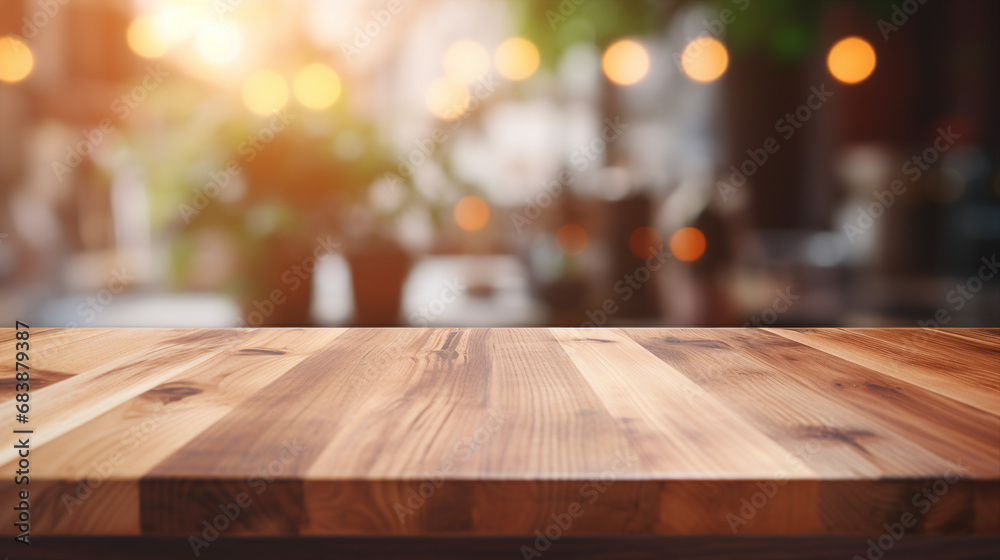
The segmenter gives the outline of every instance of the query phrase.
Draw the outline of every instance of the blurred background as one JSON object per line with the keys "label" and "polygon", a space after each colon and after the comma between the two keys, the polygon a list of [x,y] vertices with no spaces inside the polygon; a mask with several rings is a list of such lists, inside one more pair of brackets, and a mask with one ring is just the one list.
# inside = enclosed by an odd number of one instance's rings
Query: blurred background
{"label": "blurred background", "polygon": [[1000,322],[1000,143],[997,113],[1000,3],[991,1],[599,0],[4,0],[0,18],[0,309],[9,324],[18,318],[34,326],[642,326],[997,326]]}

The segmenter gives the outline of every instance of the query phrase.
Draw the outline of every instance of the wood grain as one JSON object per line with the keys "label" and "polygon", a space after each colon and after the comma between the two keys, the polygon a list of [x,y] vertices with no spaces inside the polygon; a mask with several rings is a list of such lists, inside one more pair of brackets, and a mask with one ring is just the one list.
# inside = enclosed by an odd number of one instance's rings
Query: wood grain
{"label": "wood grain", "polygon": [[[343,328],[311,333],[302,329],[250,331],[250,336],[233,344],[198,367],[192,367],[105,412],[32,452],[34,464],[32,486],[35,491],[59,496],[61,507],[40,519],[35,528],[48,534],[133,534],[139,531],[139,509],[128,515],[104,515],[126,503],[138,504],[139,480],[142,476],[204,429],[227,414],[256,391],[275,380],[290,367],[342,333]],[[16,466],[13,461],[2,467],[12,473]],[[92,484],[81,484],[76,480],[92,480]],[[134,498],[122,500],[123,493]]]}
{"label": "wood grain", "polygon": [[[916,520],[908,535],[1000,535],[1000,329],[247,329],[42,329],[32,332],[31,475],[33,535],[202,535],[208,523],[224,523],[223,537],[356,536],[519,537],[557,528],[566,537],[877,535],[907,514]],[[0,378],[0,430],[23,428],[13,420],[13,373],[7,369]],[[12,503],[18,488],[6,474],[0,481],[0,504]],[[0,447],[0,463],[7,474],[16,470],[16,452],[10,445]],[[0,508],[0,533],[12,534],[13,511]],[[0,349],[14,356],[13,330],[2,329]]]}
{"label": "wood grain", "polygon": [[[945,331],[938,329],[852,329],[847,331],[853,336],[843,336],[844,331],[833,329],[772,329],[775,333],[879,372],[921,386],[994,415],[1000,409],[1000,341],[995,337],[983,337],[974,331],[952,337],[949,332],[963,333],[964,330]],[[940,371],[950,371],[950,375],[942,376]]]}

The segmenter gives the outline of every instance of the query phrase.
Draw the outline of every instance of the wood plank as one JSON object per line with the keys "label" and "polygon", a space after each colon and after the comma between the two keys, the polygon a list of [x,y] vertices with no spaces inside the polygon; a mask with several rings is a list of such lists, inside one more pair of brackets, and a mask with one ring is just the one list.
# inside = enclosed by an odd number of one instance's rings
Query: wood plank
{"label": "wood plank", "polygon": [[33,348],[37,353],[32,357],[38,367],[52,370],[70,372],[85,372],[128,354],[141,353],[150,347],[172,339],[190,334],[191,329],[71,329],[72,333],[66,338],[56,336],[36,343]]}
{"label": "wood plank", "polygon": [[[685,396],[695,401],[704,393],[710,394],[784,447],[789,464],[799,460],[820,474],[843,478],[908,477],[920,474],[932,476],[948,469],[949,463],[893,429],[893,425],[873,419],[830,395],[826,388],[802,382],[797,372],[810,364],[795,355],[792,367],[786,368],[764,359],[763,355],[784,343],[753,329],[628,329],[625,333],[702,388],[704,392],[689,392]],[[818,361],[828,359],[827,355],[818,352],[812,359]]]}
{"label": "wood plank", "polygon": [[[42,328],[29,328],[32,337],[41,338],[56,336],[66,336],[66,332],[83,330],[85,329],[68,329],[50,328],[46,327]],[[16,338],[16,334],[18,330],[14,326],[0,328],[0,347],[18,342]]]}
{"label": "wood plank", "polygon": [[[49,369],[38,368],[32,391],[32,535],[176,535],[185,541],[239,502],[238,514],[220,532],[227,543],[240,537],[411,536],[520,537],[528,540],[577,512],[559,532],[568,539],[586,536],[875,536],[906,513],[917,517],[906,538],[922,535],[1000,535],[1000,409],[984,410],[996,392],[997,329],[921,331],[919,344],[904,329],[347,329],[109,329],[80,332],[38,331],[37,344],[50,344]],[[0,447],[0,466],[13,472],[16,457],[12,446]],[[11,503],[16,486],[0,478],[0,502]],[[11,534],[13,510],[0,511],[0,534]],[[0,419],[0,430],[19,428],[8,413]]]}
{"label": "wood plank", "polygon": [[[39,390],[70,378],[73,376],[70,373],[43,369],[33,367],[30,371],[30,381],[28,385],[31,390]],[[16,394],[21,391],[17,390],[20,382],[16,378],[16,373],[14,368],[5,368],[4,375],[0,376],[0,402],[7,401],[15,398]]]}
{"label": "wood plank", "polygon": [[[794,340],[797,335],[769,331],[758,334],[770,342],[755,345],[743,340],[735,348],[753,355],[777,368],[794,373],[797,379],[875,421],[881,423],[947,461],[961,464],[973,476],[997,477],[1000,455],[996,435],[1000,430],[1000,418],[941,394],[923,386],[858,364]],[[857,337],[865,341],[876,339],[838,330],[833,336]],[[922,468],[912,473],[917,476],[926,475]],[[782,344],[782,340],[792,340],[793,344]]]}
{"label": "wood plank", "polygon": [[[188,331],[181,329],[103,329],[75,328],[71,329],[51,329],[39,336],[31,329],[29,341],[29,350],[31,373],[31,390],[38,390],[70,378],[78,373],[98,367],[113,359],[128,355],[138,356],[151,346],[171,338],[184,335]],[[14,369],[5,369],[0,374],[0,402],[14,398],[16,382]],[[16,341],[14,340],[7,346],[0,345],[5,351],[2,355],[16,356]]]}
{"label": "wood plank", "polygon": [[[1000,415],[1000,347],[947,336],[929,329],[769,329],[774,333],[879,372],[947,396],[991,414]],[[941,375],[941,371],[947,371],[949,375]]]}
{"label": "wood plank", "polygon": [[[37,434],[33,440],[38,447],[167,380],[180,372],[204,362],[227,349],[232,344],[249,336],[250,330],[219,330],[203,329],[166,339],[145,349],[141,354],[120,356],[109,359],[99,366],[73,376],[59,383],[31,392],[30,424]],[[0,417],[0,432],[9,433],[21,427],[10,414]],[[14,460],[17,454],[13,447],[0,447],[0,464]],[[0,410],[14,410],[14,400],[0,402]]]}
{"label": "wood plank", "polygon": [[[550,515],[577,499],[582,482],[600,477],[623,454],[629,453],[627,438],[550,333],[542,330],[440,329],[408,362],[384,375],[381,389],[337,423],[335,436],[308,471],[305,483],[306,534],[416,534],[439,531],[479,534],[528,533],[551,522]],[[637,500],[636,489],[603,497],[602,506],[611,509],[619,497],[622,512]],[[628,520],[609,516],[602,518],[606,530],[627,530]],[[549,472],[559,474],[559,481],[527,482]],[[491,484],[467,483],[483,476],[499,481]],[[508,503],[517,513],[513,516],[497,514]],[[378,376],[377,370],[358,371],[368,379]],[[339,478],[352,480],[349,485],[328,483]]]}
{"label": "wood plank", "polygon": [[993,348],[1000,347],[1000,329],[974,328],[953,328],[949,329],[941,328],[930,329],[937,333],[971,339],[975,341],[984,343]]}
{"label": "wood plank", "polygon": [[[720,482],[704,464],[686,470],[699,474],[677,481],[674,474],[667,474],[660,500],[660,518],[654,529],[655,534],[724,534],[732,530],[745,534],[808,534],[825,533],[836,527],[859,532],[878,527],[875,519],[891,518],[900,506],[898,496],[913,495],[947,469],[948,463],[932,453],[922,452],[915,458],[928,460],[926,464],[900,463],[910,468],[909,473],[922,473],[923,480],[895,485],[884,484],[881,492],[828,492],[829,484],[819,485],[810,480],[816,474],[799,455],[768,450],[767,458],[785,458],[778,465],[762,471],[743,465],[735,467],[733,479],[745,476],[755,482]],[[678,413],[678,425],[668,428],[667,433],[684,433],[681,423],[687,418],[706,418],[708,423],[686,422],[687,433],[711,433],[710,441],[719,442],[720,410],[727,410],[714,391],[707,391],[667,365],[666,371],[675,372],[671,379],[662,375],[641,386],[637,381],[645,378],[637,372],[664,370],[651,362],[644,368],[635,362],[654,360],[665,363],[628,345],[612,344],[624,339],[636,344],[621,331],[559,329],[557,335],[574,342],[584,358],[576,364],[585,374],[590,370],[597,382],[606,384],[617,377],[608,372],[628,372],[619,376],[632,387],[622,393],[632,400],[643,394],[659,405],[642,409],[639,416],[648,419],[659,409]],[[796,350],[816,351],[796,344],[797,348],[783,348],[779,338],[763,333],[765,345],[754,339],[742,340],[744,352],[759,355],[781,354],[777,365],[794,362],[812,365],[806,356],[794,355]],[[954,491],[937,511],[961,511],[975,505],[972,499],[977,490],[966,483],[964,494]],[[730,515],[737,515],[745,501],[761,497],[769,507],[748,508],[754,513],[735,523]],[[729,445],[719,449],[720,456],[745,460],[744,453],[740,448]],[[718,347],[717,338],[725,338],[725,334],[718,333],[710,339],[690,338],[696,342]],[[692,444],[672,442],[656,446],[674,452]],[[785,411],[799,403],[789,402],[787,394],[782,394],[781,409]],[[823,411],[825,399],[812,398],[809,405]],[[837,409],[852,419],[860,416],[841,406]],[[925,529],[931,530],[954,520],[949,518],[939,524],[929,524]],[[853,477],[848,470],[826,476]],[[604,386],[601,393],[613,395],[616,388]],[[769,449],[758,440],[753,442],[754,449]],[[864,517],[852,513],[856,507],[870,514]],[[772,489],[774,495],[767,497],[764,487]],[[918,446],[908,445],[908,450],[921,451]],[[719,504],[706,511],[705,503]],[[729,343],[736,346],[737,337],[731,337]],[[846,440],[853,436],[841,434]]]}
{"label": "wood plank", "polygon": [[[476,452],[453,466],[458,477],[486,472],[514,478],[532,478],[536,472],[599,474],[614,458],[614,452],[627,450],[624,434],[614,432],[614,422],[601,402],[551,335],[543,330],[440,329],[429,332],[430,338],[415,350],[404,349],[412,358],[395,362],[388,372],[375,363],[362,364],[353,374],[364,378],[365,390],[376,389],[336,424],[334,436],[307,473],[307,478],[382,478],[414,476],[434,472],[460,448],[463,456],[471,445],[467,440],[482,429],[493,428],[489,438],[476,443]],[[530,448],[514,450],[526,441],[532,442]],[[344,448],[355,450],[348,457],[341,453]]]}
{"label": "wood plank", "polygon": [[[793,478],[815,477],[817,472],[800,462],[789,463],[779,458],[787,454],[778,444],[727,407],[711,394],[621,332],[608,329],[551,329],[588,382],[602,397],[611,414],[627,428],[647,473],[697,473],[704,478],[758,477],[767,479],[783,471]],[[696,395],[699,402],[695,403],[688,395]]]}
{"label": "wood plank", "polygon": [[230,503],[242,494],[252,498],[254,506],[234,521],[229,534],[284,535],[297,533],[302,522],[303,502],[301,478],[329,442],[338,420],[349,416],[373,389],[372,384],[389,376],[368,379],[355,371],[388,370],[404,350],[408,353],[416,352],[432,333],[425,329],[354,329],[338,337],[328,346],[317,352],[285,373],[280,384],[272,384],[256,393],[239,407],[151,470],[141,482],[143,532],[161,534],[193,534],[201,530],[203,520],[216,517],[218,503]]}
{"label": "wood plank", "polygon": [[[41,518],[34,528],[40,532],[54,534],[139,534],[139,502],[138,479],[154,466],[266,385],[344,332],[344,329],[330,329],[314,333],[301,329],[255,331],[247,338],[207,361],[178,375],[119,405],[33,451],[32,488],[36,496],[48,493],[58,496],[63,508]],[[14,522],[11,515],[4,511],[0,515],[0,523]],[[17,469],[12,461],[3,467],[7,473]]]}

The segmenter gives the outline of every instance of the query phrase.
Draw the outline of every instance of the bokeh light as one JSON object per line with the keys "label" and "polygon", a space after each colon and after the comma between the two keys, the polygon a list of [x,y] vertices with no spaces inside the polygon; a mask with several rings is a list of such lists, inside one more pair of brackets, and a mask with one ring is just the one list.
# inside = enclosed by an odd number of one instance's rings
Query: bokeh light
{"label": "bokeh light", "polygon": [[160,2],[158,7],[152,15],[156,35],[171,46],[191,37],[199,28],[199,23],[204,21],[204,7],[196,0],[170,0],[166,2]]}
{"label": "bokeh light", "polygon": [[692,227],[686,227],[678,230],[671,236],[670,243],[670,249],[673,256],[679,260],[687,262],[695,261],[703,255],[707,246],[704,234],[696,228]]}
{"label": "bokeh light", "polygon": [[571,223],[564,225],[557,230],[556,237],[557,244],[562,252],[569,256],[573,256],[581,254],[587,247],[589,240],[586,230],[580,225]]}
{"label": "bokeh light", "polygon": [[681,65],[685,74],[691,79],[698,82],[711,82],[721,77],[728,67],[729,59],[728,51],[722,42],[712,37],[699,37],[689,42],[682,52],[681,59]]}
{"label": "bokeh light", "polygon": [[858,37],[848,37],[838,42],[830,49],[827,59],[827,66],[832,76],[843,83],[852,84],[859,83],[871,75],[876,65],[876,55],[872,46],[866,41]]}
{"label": "bokeh light", "polygon": [[449,78],[439,78],[430,84],[425,92],[425,103],[432,114],[443,119],[453,119],[463,114],[470,106],[471,98],[468,88],[462,83]]}
{"label": "bokeh light", "polygon": [[652,257],[660,253],[663,247],[663,239],[659,232],[655,228],[648,226],[641,226],[633,231],[629,239],[629,247],[631,252],[637,257],[643,259]]}
{"label": "bokeh light", "polygon": [[222,23],[209,23],[200,29],[196,42],[196,49],[199,55],[208,62],[220,65],[232,62],[236,59],[242,48],[242,40],[239,33],[233,25]]}
{"label": "bokeh light", "polygon": [[524,37],[513,37],[500,44],[495,51],[495,64],[498,72],[504,77],[510,80],[517,81],[528,79],[538,68],[540,61],[539,51],[533,43]]}
{"label": "bokeh light", "polygon": [[20,81],[29,75],[33,67],[34,61],[33,55],[27,45],[18,39],[10,36],[0,37],[0,80],[11,83]]}
{"label": "bokeh light", "polygon": [[334,104],[340,96],[342,86],[340,78],[332,68],[320,63],[313,63],[302,69],[296,76],[293,83],[293,89],[296,99],[309,109],[318,110],[326,109]]}
{"label": "bokeh light", "polygon": [[455,81],[467,84],[482,78],[489,71],[490,63],[490,57],[488,51],[480,44],[471,40],[462,40],[453,44],[445,51],[442,64],[446,76]]}
{"label": "bokeh light", "polygon": [[471,232],[477,231],[486,226],[490,218],[490,212],[489,205],[481,198],[474,196],[466,196],[457,202],[454,208],[454,218],[459,227],[466,231]]}
{"label": "bokeh light", "polygon": [[127,30],[127,42],[130,48],[137,54],[146,58],[158,58],[167,53],[172,44],[170,38],[165,36],[161,30],[161,26],[152,14],[143,14],[132,21]]}
{"label": "bokeh light", "polygon": [[288,85],[282,76],[273,71],[267,70],[260,70],[251,75],[244,84],[243,91],[243,97],[246,107],[251,111],[260,115],[269,115],[277,112],[284,107],[288,99]]}
{"label": "bokeh light", "polygon": [[649,55],[643,46],[632,40],[621,40],[608,47],[603,56],[602,67],[606,76],[614,83],[620,85],[632,85],[643,79],[648,72],[650,64]]}

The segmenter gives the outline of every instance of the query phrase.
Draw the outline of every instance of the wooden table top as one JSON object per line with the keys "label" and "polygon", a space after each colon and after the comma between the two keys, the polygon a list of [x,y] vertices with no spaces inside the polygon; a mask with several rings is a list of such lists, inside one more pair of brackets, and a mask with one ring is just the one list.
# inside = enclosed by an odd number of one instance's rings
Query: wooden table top
{"label": "wooden table top", "polygon": [[[0,424],[9,441],[0,446],[0,528],[13,535],[17,461],[11,430],[30,429],[31,535],[201,535],[207,523],[227,513],[224,535],[531,535],[557,524],[573,535],[881,535],[885,523],[914,519],[910,533],[1000,535],[1000,329],[31,329],[30,423],[15,423],[14,370],[5,367],[0,382]],[[9,364],[16,354],[13,329],[2,329],[0,347]]]}

